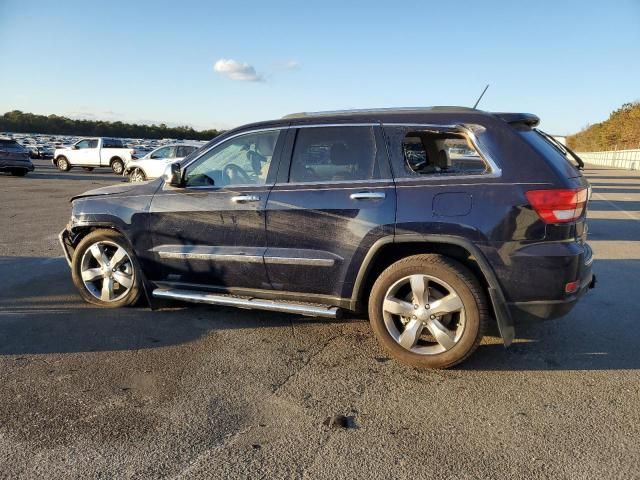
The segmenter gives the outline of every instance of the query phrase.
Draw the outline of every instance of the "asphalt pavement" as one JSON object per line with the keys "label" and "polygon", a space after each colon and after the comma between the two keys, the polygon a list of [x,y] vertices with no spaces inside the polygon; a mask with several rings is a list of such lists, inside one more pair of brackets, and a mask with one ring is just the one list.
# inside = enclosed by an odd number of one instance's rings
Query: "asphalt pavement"
{"label": "asphalt pavement", "polygon": [[598,284],[565,319],[516,327],[517,342],[506,350],[496,337],[487,337],[467,363],[449,371],[418,371],[392,361],[378,346],[365,319],[330,321],[273,313],[202,306],[177,306],[153,312],[146,308],[100,309],[84,303],[75,290],[56,238],[68,219],[71,194],[123,181],[106,170],[57,172],[46,161],[36,161],[37,171],[23,178],[0,175],[0,478],[8,478],[376,478],[621,478],[640,478],[640,172],[586,168],[594,189],[589,215],[589,241],[595,252]]}

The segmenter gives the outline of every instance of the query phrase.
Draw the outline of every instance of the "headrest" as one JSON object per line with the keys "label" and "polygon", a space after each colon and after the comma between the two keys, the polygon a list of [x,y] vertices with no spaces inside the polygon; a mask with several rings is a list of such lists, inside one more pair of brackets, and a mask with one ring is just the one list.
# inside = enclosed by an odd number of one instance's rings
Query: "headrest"
{"label": "headrest", "polygon": [[331,146],[330,156],[331,162],[335,165],[348,165],[352,163],[350,154],[348,149],[343,143],[337,143]]}
{"label": "headrest", "polygon": [[276,136],[275,136],[270,133],[266,134],[258,135],[256,140],[255,147],[256,151],[262,155],[267,157],[272,156],[274,152]]}

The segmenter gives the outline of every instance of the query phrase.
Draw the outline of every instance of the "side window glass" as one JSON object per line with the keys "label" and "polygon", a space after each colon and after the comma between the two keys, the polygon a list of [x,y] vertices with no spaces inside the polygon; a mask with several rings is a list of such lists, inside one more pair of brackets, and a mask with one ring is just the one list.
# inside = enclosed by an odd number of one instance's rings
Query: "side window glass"
{"label": "side window glass", "polygon": [[186,169],[186,187],[206,186],[257,185],[265,184],[280,130],[271,130],[262,132],[250,133],[230,139],[217,146],[205,153]]}
{"label": "side window glass", "polygon": [[89,141],[88,148],[94,149],[98,147],[98,139],[94,139]]}
{"label": "side window glass", "polygon": [[460,133],[448,131],[439,132],[431,130],[413,130],[405,128],[397,128],[391,135],[391,149],[399,154],[395,160],[394,172],[399,177],[466,175],[479,175],[489,172],[488,165],[466,136]]}
{"label": "side window glass", "polygon": [[82,140],[76,144],[77,149],[84,149],[89,148],[89,140]]}
{"label": "side window glass", "polygon": [[151,154],[150,158],[153,159],[164,159],[169,157],[170,151],[170,147],[165,147],[159,149]]}
{"label": "side window glass", "polygon": [[372,127],[365,127],[346,126],[342,127],[323,127],[299,128],[292,157],[289,182],[323,182],[376,179],[380,177],[377,158],[378,154],[374,131]]}

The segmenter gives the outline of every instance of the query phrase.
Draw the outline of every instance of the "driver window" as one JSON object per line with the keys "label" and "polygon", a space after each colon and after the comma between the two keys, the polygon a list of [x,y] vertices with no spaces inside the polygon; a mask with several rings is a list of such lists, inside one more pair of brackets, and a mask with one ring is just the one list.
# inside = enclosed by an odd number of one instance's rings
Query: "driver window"
{"label": "driver window", "polygon": [[76,146],[77,149],[84,149],[89,148],[89,144],[90,140],[86,139],[88,140],[83,140],[77,143]]}
{"label": "driver window", "polygon": [[172,147],[165,147],[158,150],[151,154],[150,158],[153,159],[163,159],[170,158],[171,156],[171,151]]}
{"label": "driver window", "polygon": [[207,152],[186,169],[186,187],[203,186],[217,186],[222,187],[234,185],[261,185],[265,183],[280,130],[270,130],[261,132],[251,133],[230,139]]}

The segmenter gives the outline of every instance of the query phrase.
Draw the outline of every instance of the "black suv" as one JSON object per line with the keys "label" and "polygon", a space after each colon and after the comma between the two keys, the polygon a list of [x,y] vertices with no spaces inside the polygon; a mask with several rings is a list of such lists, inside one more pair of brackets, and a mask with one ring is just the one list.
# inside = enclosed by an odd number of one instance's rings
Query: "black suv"
{"label": "black suv", "polygon": [[86,301],[102,306],[117,307],[135,304],[143,293],[152,305],[160,298],[336,318],[342,311],[367,312],[375,335],[396,359],[418,367],[449,367],[464,360],[477,347],[489,323],[494,319],[507,346],[514,337],[514,320],[555,318],[568,312],[593,281],[591,248],[585,243],[588,184],[561,145],[535,128],[540,119],[531,114],[487,112],[460,107],[435,107],[294,114],[278,120],[247,125],[223,134],[178,163],[170,165],[163,178],[143,184],[106,187],[73,198],[72,219],[60,237],[76,286]]}

